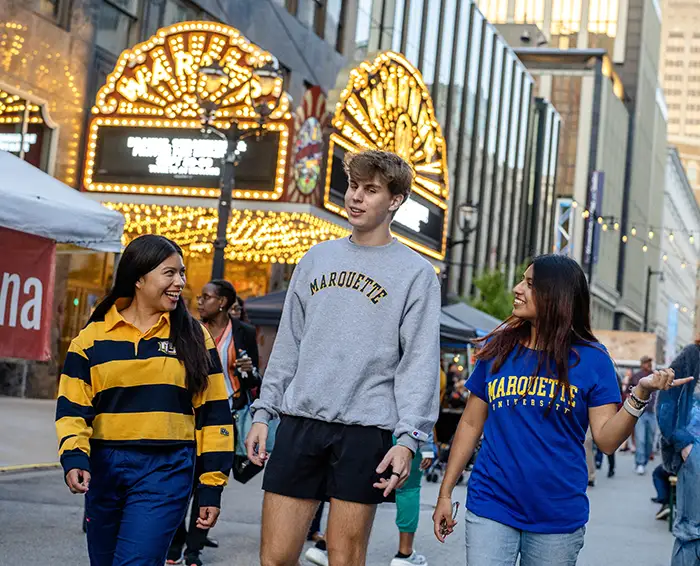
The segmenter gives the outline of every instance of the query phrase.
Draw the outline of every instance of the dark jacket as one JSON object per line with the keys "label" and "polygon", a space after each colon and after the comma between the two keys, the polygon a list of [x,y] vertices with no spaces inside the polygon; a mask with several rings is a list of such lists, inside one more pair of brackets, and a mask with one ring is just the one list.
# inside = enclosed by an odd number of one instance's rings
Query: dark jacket
{"label": "dark jacket", "polygon": [[664,467],[672,474],[676,474],[683,462],[680,452],[687,446],[694,443],[695,439],[694,435],[687,430],[694,399],[694,389],[700,377],[700,346],[694,344],[686,347],[670,366],[675,372],[676,379],[693,376],[694,380],[680,387],[670,389],[659,393],[657,408],[657,417],[662,437],[661,442]]}
{"label": "dark jacket", "polygon": [[259,368],[259,356],[256,333],[256,330],[254,326],[232,318],[231,321],[234,342],[237,354],[242,350],[245,350],[251,359],[254,368]]}

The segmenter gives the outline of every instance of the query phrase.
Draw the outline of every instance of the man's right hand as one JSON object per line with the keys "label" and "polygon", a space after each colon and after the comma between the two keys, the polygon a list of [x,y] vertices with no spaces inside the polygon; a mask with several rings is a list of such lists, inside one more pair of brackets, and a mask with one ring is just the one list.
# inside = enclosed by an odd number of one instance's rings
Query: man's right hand
{"label": "man's right hand", "polygon": [[263,466],[265,461],[269,458],[266,452],[266,444],[268,433],[268,425],[263,423],[254,423],[250,430],[245,443],[248,459],[255,464],[259,466]]}
{"label": "man's right hand", "polygon": [[74,494],[83,494],[88,492],[91,475],[87,470],[71,469],[66,475],[65,480],[70,490]]}
{"label": "man's right hand", "polygon": [[693,449],[694,444],[690,444],[684,448],[681,452],[681,455],[684,462],[687,460],[690,455],[690,454]]}

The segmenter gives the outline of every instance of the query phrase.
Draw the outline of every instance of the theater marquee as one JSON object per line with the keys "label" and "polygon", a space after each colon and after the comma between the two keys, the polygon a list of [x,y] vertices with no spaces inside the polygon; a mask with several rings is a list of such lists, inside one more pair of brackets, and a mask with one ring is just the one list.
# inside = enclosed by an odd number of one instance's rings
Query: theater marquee
{"label": "theater marquee", "polygon": [[[87,191],[208,197],[218,197],[221,173],[227,142],[213,134],[205,135],[202,131],[200,103],[211,102],[217,107],[214,117],[214,127],[226,131],[234,121],[243,130],[259,127],[253,103],[260,95],[260,86],[255,77],[255,70],[273,57],[253,45],[233,27],[209,22],[187,22],[159,30],[156,35],[122,54],[98,95],[89,129],[83,185]],[[280,104],[267,121],[259,136],[247,137],[245,150],[236,169],[236,185],[232,196],[237,199],[279,200],[284,188],[289,133],[290,103],[286,94],[282,94]],[[206,92],[206,79],[199,73],[200,68],[217,62],[227,75],[216,92]],[[276,88],[283,89],[280,78]]]}
{"label": "theater marquee", "polygon": [[439,260],[445,259],[447,224],[447,201],[449,194],[446,147],[440,126],[436,120],[432,100],[419,72],[401,55],[391,52],[383,52],[372,62],[365,62],[350,72],[347,84],[340,93],[332,120],[334,130],[330,138],[326,175],[325,208],[347,218],[343,203],[348,183],[341,164],[346,151],[355,152],[367,149],[382,149],[395,152],[410,163],[416,173],[410,200],[401,207],[391,228],[397,238],[420,252]]}

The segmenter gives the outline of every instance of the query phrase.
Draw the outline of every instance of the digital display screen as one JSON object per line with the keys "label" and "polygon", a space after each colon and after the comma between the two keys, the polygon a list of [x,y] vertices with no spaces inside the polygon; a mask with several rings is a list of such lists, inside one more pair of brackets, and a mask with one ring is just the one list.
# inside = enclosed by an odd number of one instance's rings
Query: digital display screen
{"label": "digital display screen", "polygon": [[[228,141],[215,134],[206,135],[198,129],[155,128],[119,126],[99,127],[92,183],[216,189],[220,187]],[[234,190],[274,192],[280,136],[278,132],[263,132],[260,136],[252,135],[245,138],[236,164]]]}

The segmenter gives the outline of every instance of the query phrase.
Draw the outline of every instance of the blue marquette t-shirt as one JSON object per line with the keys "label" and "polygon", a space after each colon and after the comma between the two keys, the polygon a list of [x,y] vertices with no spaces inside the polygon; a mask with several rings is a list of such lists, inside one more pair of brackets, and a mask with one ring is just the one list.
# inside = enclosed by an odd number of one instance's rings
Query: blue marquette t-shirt
{"label": "blue marquette t-shirt", "polygon": [[588,408],[620,402],[620,394],[614,364],[601,344],[573,346],[568,368],[571,395],[560,390],[556,395],[557,382],[541,370],[536,377],[538,352],[522,347],[513,351],[498,371],[491,373],[492,361],[478,361],[466,387],[489,405],[482,446],[469,481],[467,501],[467,508],[475,514],[521,530],[539,533],[571,533],[588,523],[589,505],[586,493],[588,479],[584,441],[589,422]]}

